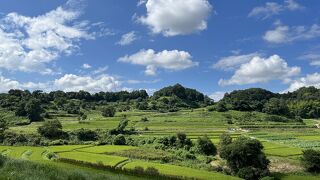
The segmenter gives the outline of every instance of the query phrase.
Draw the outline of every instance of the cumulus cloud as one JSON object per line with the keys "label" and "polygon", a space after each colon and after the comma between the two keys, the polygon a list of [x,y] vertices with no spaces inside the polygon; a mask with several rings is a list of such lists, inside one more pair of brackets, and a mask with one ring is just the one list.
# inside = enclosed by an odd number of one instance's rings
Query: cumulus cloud
{"label": "cumulus cloud", "polygon": [[123,35],[122,35],[121,39],[116,43],[122,46],[129,45],[136,40],[137,40],[137,36],[135,32],[133,31],[130,32]]}
{"label": "cumulus cloud", "polygon": [[169,36],[184,35],[193,33],[199,31],[205,30],[207,27],[207,20],[212,8],[208,0],[148,0],[146,3],[147,13],[146,15],[138,18],[139,22],[149,27],[153,33],[157,34],[161,33],[165,36]]}
{"label": "cumulus cloud", "polygon": [[251,54],[235,55],[224,57],[223,57],[216,62],[216,63],[212,65],[212,68],[224,70],[233,70],[237,68],[242,64],[249,62],[253,57],[258,56],[259,56],[259,53],[249,53]]}
{"label": "cumulus cloud", "polygon": [[88,32],[91,26],[88,21],[84,21],[76,22],[81,13],[79,5],[76,1],[68,1],[66,4],[42,15],[31,17],[25,16],[14,12],[8,14],[0,20],[0,68],[3,68],[14,71],[33,72],[39,72],[43,74],[52,74],[53,70],[47,65],[51,62],[63,55],[70,55],[79,49],[78,45],[81,40],[85,40],[94,39],[96,34]]}
{"label": "cumulus cloud", "polygon": [[218,91],[216,92],[215,92],[208,96],[216,102],[221,100],[224,96],[226,92]]}
{"label": "cumulus cloud", "polygon": [[22,83],[15,80],[10,79],[5,77],[1,75],[0,76],[0,82],[1,86],[0,88],[0,92],[6,92],[11,89],[28,89],[32,90],[39,89],[45,89],[47,86],[47,84],[43,83],[36,83],[32,82]]}
{"label": "cumulus cloud", "polygon": [[72,91],[77,91],[84,90],[93,93],[103,91],[117,91],[122,89],[121,84],[123,83],[115,77],[106,74],[102,74],[97,76],[91,75],[82,75],[66,74],[59,78],[52,81],[48,81],[45,83],[37,82],[39,83],[31,82],[21,82],[7,78],[1,75],[0,76],[0,84],[1,82],[0,92],[6,92],[11,89],[17,89],[26,90],[24,89],[33,90],[38,90],[51,91],[55,90]]}
{"label": "cumulus cloud", "polygon": [[266,19],[270,17],[275,15],[279,15],[282,12],[287,10],[291,11],[300,10],[304,9],[304,7],[293,0],[287,0],[282,4],[281,4],[274,2],[266,2],[264,6],[262,6],[254,7],[248,15],[248,17],[254,17],[262,19]]}
{"label": "cumulus cloud", "polygon": [[257,56],[253,57],[249,62],[243,64],[236,70],[234,74],[231,78],[226,80],[221,78],[219,81],[219,85],[223,86],[228,85],[239,85],[259,83],[264,83],[273,80],[284,80],[297,75],[300,73],[300,68],[296,66],[292,67],[289,67],[285,60],[284,60],[277,55],[273,55],[268,58],[265,58]]}
{"label": "cumulus cloud", "polygon": [[124,62],[133,64],[146,66],[145,74],[148,75],[156,75],[158,69],[161,68],[163,69],[176,71],[186,69],[198,65],[198,62],[193,62],[192,57],[188,52],[175,50],[167,51],[169,50],[164,50],[160,52],[156,52],[152,49],[144,50],[144,49],[132,55],[127,55],[122,57],[117,60],[120,62]]}
{"label": "cumulus cloud", "polygon": [[283,26],[280,22],[273,30],[269,30],[264,34],[263,39],[268,42],[270,43],[274,43],[278,44],[291,42],[295,41],[306,40],[312,39],[320,37],[320,25],[316,24],[313,24],[313,25],[309,27],[303,26],[295,26],[291,27],[284,25]]}
{"label": "cumulus cloud", "polygon": [[304,77],[302,77],[291,82],[288,89],[284,90],[283,93],[286,92],[292,92],[302,87],[308,87],[313,86],[319,88],[320,88],[320,75],[319,73],[315,73],[313,74],[309,74]]}
{"label": "cumulus cloud", "polygon": [[76,91],[83,90],[91,92],[108,91],[113,91],[120,87],[121,83],[121,82],[116,79],[115,77],[105,74],[96,77],[86,76],[80,76],[72,74],[67,74],[60,78],[61,79],[56,79],[53,84],[53,86],[57,89],[67,91]]}

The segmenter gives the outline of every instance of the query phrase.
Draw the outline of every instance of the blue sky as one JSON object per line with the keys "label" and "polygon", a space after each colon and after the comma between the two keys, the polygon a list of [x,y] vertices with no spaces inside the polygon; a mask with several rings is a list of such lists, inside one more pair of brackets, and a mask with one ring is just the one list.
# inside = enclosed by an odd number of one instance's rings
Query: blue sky
{"label": "blue sky", "polygon": [[0,81],[2,85],[0,91],[4,92],[11,88],[30,89],[77,91],[83,89],[91,92],[145,89],[151,92],[168,85],[180,83],[188,87],[195,88],[216,99],[220,98],[225,92],[252,87],[261,87],[276,92],[292,91],[304,86],[320,86],[320,76],[318,72],[320,64],[320,10],[320,3],[316,0],[253,1],[247,0],[238,1],[220,0],[132,0],[128,1],[110,0],[106,1],[98,0],[67,1],[63,0],[49,1],[31,0],[27,1],[3,0],[0,4]]}

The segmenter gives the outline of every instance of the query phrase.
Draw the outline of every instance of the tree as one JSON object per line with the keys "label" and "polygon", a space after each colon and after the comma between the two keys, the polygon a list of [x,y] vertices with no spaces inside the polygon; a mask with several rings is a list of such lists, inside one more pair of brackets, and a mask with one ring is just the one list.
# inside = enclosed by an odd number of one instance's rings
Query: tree
{"label": "tree", "polygon": [[246,173],[244,172],[258,172],[258,174],[252,175],[252,177],[256,177],[257,176],[261,177],[264,176],[269,173],[268,168],[269,161],[266,157],[262,150],[263,150],[263,148],[262,144],[258,140],[249,138],[247,137],[241,136],[231,143],[225,146],[225,148],[221,149],[222,158],[226,159],[228,165],[232,171],[232,172],[236,174],[240,173],[242,175]]}
{"label": "tree", "polygon": [[62,130],[62,124],[57,120],[52,120],[48,121],[45,121],[43,125],[38,128],[38,133],[43,136],[49,139],[56,139],[65,137],[66,133],[65,134]]}
{"label": "tree", "polygon": [[115,115],[116,111],[114,107],[110,106],[106,107],[102,110],[102,116],[107,117],[113,117]]}
{"label": "tree", "polygon": [[97,140],[98,136],[96,132],[88,129],[80,129],[76,131],[77,138],[82,141],[93,141]]}
{"label": "tree", "polygon": [[207,155],[214,155],[212,156],[216,155],[217,151],[216,147],[215,146],[212,142],[207,136],[202,136],[204,137],[199,137],[197,140],[196,147],[199,153]]}
{"label": "tree", "polygon": [[6,129],[7,131],[8,128],[8,124],[6,120],[4,120],[1,116],[0,121],[0,134],[4,133]]}
{"label": "tree", "polygon": [[305,167],[309,172],[314,172],[319,173],[320,171],[320,151],[318,150],[308,149],[303,151],[303,156],[301,160]]}
{"label": "tree", "polygon": [[264,105],[264,109],[263,110],[265,113],[279,115],[288,115],[289,113],[289,109],[286,103],[283,99],[273,98],[272,98]]}
{"label": "tree", "polygon": [[41,106],[41,104],[39,100],[35,99],[31,99],[26,103],[25,108],[25,110],[28,118],[33,122],[34,121],[38,121],[42,120],[41,113],[45,112],[44,111]]}
{"label": "tree", "polygon": [[126,144],[126,140],[124,136],[125,135],[119,134],[114,138],[113,143],[115,145],[125,145]]}

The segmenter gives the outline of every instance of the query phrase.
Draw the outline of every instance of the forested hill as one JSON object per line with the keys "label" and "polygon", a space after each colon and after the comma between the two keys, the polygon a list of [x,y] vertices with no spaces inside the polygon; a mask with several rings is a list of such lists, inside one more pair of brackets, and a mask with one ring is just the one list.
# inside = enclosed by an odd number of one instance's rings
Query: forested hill
{"label": "forested hill", "polygon": [[55,91],[49,92],[36,91],[32,92],[20,90],[11,90],[7,93],[0,94],[0,110],[6,110],[10,111],[12,115],[29,117],[30,121],[37,121],[47,116],[49,111],[62,110],[72,114],[76,114],[83,115],[82,111],[86,109],[89,110],[98,107],[111,106],[117,111],[125,111],[137,109],[140,110],[148,110],[164,112],[172,112],[187,108],[196,108],[209,106],[212,109],[219,111],[235,110],[242,111],[253,111],[264,112],[270,114],[285,116],[293,118],[320,118],[320,90],[314,87],[305,87],[293,92],[283,94],[275,93],[263,89],[255,88],[234,91],[230,93],[226,93],[223,99],[216,103],[208,97],[194,89],[186,88],[179,84],[166,87],[154,93],[154,96],[149,96],[145,90],[141,90],[129,92],[125,91],[115,92],[100,92],[92,94],[86,91],[72,92]]}
{"label": "forested hill", "polygon": [[228,110],[251,111],[256,111],[263,112],[271,114],[282,115],[291,117],[312,118],[320,118],[320,90],[314,87],[303,87],[293,92],[285,93],[284,94],[274,93],[263,89],[257,88],[253,88],[244,90],[240,90],[234,91],[230,93],[226,93],[224,97],[216,106],[220,108],[219,111]]}

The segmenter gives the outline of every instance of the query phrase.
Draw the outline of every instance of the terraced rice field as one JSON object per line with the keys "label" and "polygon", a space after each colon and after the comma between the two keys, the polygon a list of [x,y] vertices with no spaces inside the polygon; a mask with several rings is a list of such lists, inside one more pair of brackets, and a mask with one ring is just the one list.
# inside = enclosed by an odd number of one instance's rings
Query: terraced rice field
{"label": "terraced rice field", "polygon": [[224,175],[220,173],[211,172],[194,169],[186,167],[177,166],[173,165],[163,164],[154,163],[141,161],[132,161],[134,162],[130,162],[123,166],[124,169],[133,169],[136,167],[141,167],[145,169],[149,167],[153,167],[157,169],[158,169],[161,174],[176,176],[179,176],[185,178],[191,178],[208,179],[206,180],[215,179],[236,180],[240,178]]}

